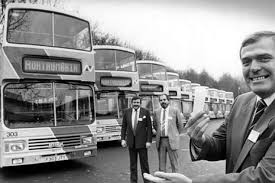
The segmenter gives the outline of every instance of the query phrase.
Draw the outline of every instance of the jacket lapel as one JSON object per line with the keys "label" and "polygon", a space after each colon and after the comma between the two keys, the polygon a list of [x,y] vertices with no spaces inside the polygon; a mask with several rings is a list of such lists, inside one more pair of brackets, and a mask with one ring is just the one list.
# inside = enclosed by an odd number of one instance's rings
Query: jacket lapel
{"label": "jacket lapel", "polygon": [[[270,106],[269,106],[256,124],[252,130],[258,133],[256,140],[257,141],[261,135],[267,128],[269,124],[269,122],[274,118],[274,114],[275,102],[274,100]],[[233,172],[236,172],[240,167],[250,151],[253,146],[256,142],[253,142],[247,138],[238,158],[237,162],[234,168]],[[248,131],[248,126],[247,129]]]}
{"label": "jacket lapel", "polygon": [[133,109],[131,108],[129,115],[129,120],[128,120],[130,124],[129,124],[132,131],[133,131],[133,127],[132,122],[133,124],[132,119],[132,115]]}
{"label": "jacket lapel", "polygon": [[231,138],[232,138],[232,144],[231,142],[232,148],[231,146],[232,156],[232,160],[235,161],[236,161],[239,156],[240,151],[241,151],[244,140],[242,139],[246,138],[244,136],[247,129],[252,115],[254,110],[256,99],[255,95],[254,94],[254,98],[249,99],[246,105],[241,108],[239,113],[237,113],[237,118],[233,120],[237,120],[239,122],[235,122],[233,126]]}

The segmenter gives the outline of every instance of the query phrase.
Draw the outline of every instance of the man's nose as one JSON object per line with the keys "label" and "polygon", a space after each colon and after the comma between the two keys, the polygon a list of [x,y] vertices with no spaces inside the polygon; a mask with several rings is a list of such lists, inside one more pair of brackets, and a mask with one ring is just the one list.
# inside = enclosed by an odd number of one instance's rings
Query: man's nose
{"label": "man's nose", "polygon": [[252,60],[251,66],[250,69],[251,71],[256,72],[260,70],[261,68],[261,67],[260,63],[256,60]]}

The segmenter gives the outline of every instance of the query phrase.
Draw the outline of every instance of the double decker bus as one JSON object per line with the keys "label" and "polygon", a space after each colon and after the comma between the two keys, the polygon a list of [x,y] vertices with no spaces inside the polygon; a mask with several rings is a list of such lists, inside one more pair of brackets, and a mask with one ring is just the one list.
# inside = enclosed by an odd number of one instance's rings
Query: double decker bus
{"label": "double decker bus", "polygon": [[0,53],[1,112],[0,139],[0,167],[14,166],[49,162],[95,156],[97,151],[96,130],[94,102],[94,83],[95,78],[90,29],[89,22],[71,14],[49,7],[19,3],[12,3],[7,5],[4,14],[3,28]]}
{"label": "double decker bus", "polygon": [[193,108],[192,92],[191,81],[183,79],[179,79],[180,84],[181,88],[181,99],[182,111],[186,121],[190,118]]}
{"label": "double decker bus", "polygon": [[201,86],[199,87],[204,87],[206,91],[205,103],[204,108],[205,109],[203,109],[206,114],[209,114],[210,108],[210,97],[208,89],[209,91],[209,87],[207,86]]}
{"label": "double decker bus", "polygon": [[170,105],[175,108],[179,109],[183,116],[183,112],[181,104],[181,91],[179,79],[179,74],[175,72],[167,72],[168,82],[168,90],[170,101]]}
{"label": "double decker bus", "polygon": [[97,129],[97,138],[98,142],[106,141],[121,140],[121,135],[122,113],[124,109],[130,107],[132,97],[138,95],[139,89],[139,84],[138,73],[136,67],[136,60],[135,51],[133,50],[122,47],[114,46],[100,45],[94,46],[95,54],[95,61],[96,83],[96,107]]}
{"label": "double decker bus", "polygon": [[225,111],[225,115],[223,116],[227,117],[230,112],[232,106],[234,101],[234,96],[233,92],[226,92],[225,95],[226,104]]}
{"label": "double decker bus", "polygon": [[140,95],[142,98],[142,102],[141,106],[148,109],[150,111],[151,117],[153,116],[153,112],[160,108],[159,99],[159,95],[166,94],[168,94],[167,72],[167,67],[163,63],[149,60],[138,60],[137,62],[137,66],[139,75],[140,91]]}
{"label": "double decker bus", "polygon": [[218,90],[218,109],[217,118],[224,118],[226,105],[226,100],[225,96],[226,92],[223,90]]}
{"label": "double decker bus", "polygon": [[201,86],[199,83],[191,83],[192,96],[192,100],[194,100],[195,94],[195,88]]}
{"label": "double decker bus", "polygon": [[210,119],[213,119],[217,118],[218,108],[218,90],[214,88],[210,88],[208,89],[210,100],[209,111],[209,115]]}

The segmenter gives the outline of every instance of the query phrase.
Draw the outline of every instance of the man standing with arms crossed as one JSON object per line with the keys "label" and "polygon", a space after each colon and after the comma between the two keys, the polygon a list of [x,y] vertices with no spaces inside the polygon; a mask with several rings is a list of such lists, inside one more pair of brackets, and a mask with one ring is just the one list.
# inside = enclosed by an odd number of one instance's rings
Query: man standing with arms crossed
{"label": "man standing with arms crossed", "polygon": [[156,145],[158,153],[159,163],[159,170],[165,172],[166,172],[166,168],[167,154],[167,152],[171,163],[172,172],[178,172],[179,168],[179,163],[178,161],[179,153],[178,151],[180,147],[180,134],[182,131],[183,127],[183,123],[181,115],[179,110],[174,108],[169,105],[169,96],[166,94],[164,94],[159,96],[159,100],[161,107],[161,108],[154,113],[153,121],[154,127],[157,133],[156,136]]}
{"label": "man standing with arms crossed", "polygon": [[187,125],[188,133],[190,137],[190,149],[192,160],[226,160],[226,174],[210,175],[201,176],[197,177],[192,180],[182,174],[168,174],[161,172],[156,172],[154,176],[162,177],[166,179],[157,182],[206,183],[275,183],[275,87],[275,32],[267,31],[254,33],[243,41],[240,51],[240,58],[242,62],[242,68],[244,79],[252,92],[245,93],[237,97],[228,117],[222,125],[214,132],[212,136],[209,136],[204,133],[209,121],[209,117],[201,112],[190,119]]}
{"label": "man standing with arms crossed", "polygon": [[[122,126],[121,133],[121,144],[123,148],[128,146],[130,161],[130,170],[131,174],[130,177],[131,183],[137,183],[138,179],[137,172],[137,157],[139,156],[142,175],[143,177],[143,173],[149,173],[148,155],[147,148],[151,147],[152,139],[152,126],[151,119],[149,111],[145,109],[140,107],[141,103],[141,98],[136,96],[132,98],[132,108],[126,109],[123,116]],[[144,179],[145,183],[149,182],[148,180]]]}

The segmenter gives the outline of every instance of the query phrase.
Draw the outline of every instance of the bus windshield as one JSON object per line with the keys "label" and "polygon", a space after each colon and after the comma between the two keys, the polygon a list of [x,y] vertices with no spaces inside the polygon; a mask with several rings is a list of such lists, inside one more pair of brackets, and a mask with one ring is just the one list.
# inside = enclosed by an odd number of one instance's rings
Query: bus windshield
{"label": "bus windshield", "polygon": [[175,75],[168,75],[168,83],[169,87],[179,87],[180,85],[179,81],[179,77]]}
{"label": "bus windshield", "polygon": [[142,64],[138,64],[138,68],[139,74],[140,79],[145,79],[158,80],[162,80],[166,81],[167,79],[166,73],[166,69],[165,67],[161,65],[152,64],[140,63]]}
{"label": "bus windshield", "polygon": [[107,93],[97,93],[96,111],[96,116],[99,118],[105,118],[107,119],[118,118],[118,96],[117,92],[111,92]]}
{"label": "bus windshield", "polygon": [[177,109],[181,112],[182,111],[181,102],[180,100],[176,100],[170,99],[170,103],[171,107]]}
{"label": "bus windshield", "polygon": [[97,49],[95,55],[95,69],[98,70],[105,70],[124,71],[128,71],[132,72],[136,71],[135,62],[135,55],[134,53],[118,50],[113,50],[105,49],[107,50],[101,49]]}
{"label": "bus windshield", "polygon": [[122,93],[118,95],[118,99],[119,111],[119,117],[122,118],[123,116],[123,111],[126,109],[131,107],[132,98],[136,95],[135,94],[129,93]]}
{"label": "bus windshield", "polygon": [[67,16],[63,14],[56,13],[45,11],[32,10],[20,9],[10,9],[8,16],[7,41],[11,43],[26,44],[46,46],[58,47],[90,51],[91,49],[91,40],[89,31],[89,24],[88,22],[71,16]]}
{"label": "bus windshield", "polygon": [[93,94],[92,90],[89,86],[76,84],[60,83],[9,83],[4,89],[4,121],[6,126],[10,128],[21,128],[40,127],[63,126],[90,124],[95,118],[93,106]]}
{"label": "bus windshield", "polygon": [[150,111],[150,114],[153,115],[153,108],[152,97],[150,96],[144,96],[143,98],[142,96],[142,100],[141,107],[145,108]]}

